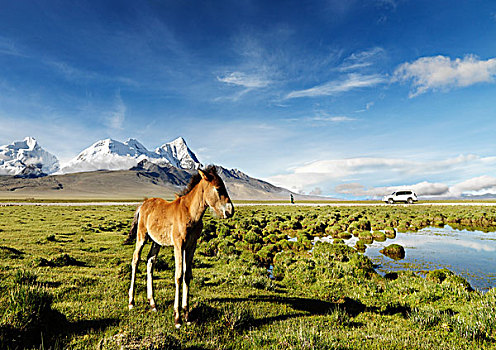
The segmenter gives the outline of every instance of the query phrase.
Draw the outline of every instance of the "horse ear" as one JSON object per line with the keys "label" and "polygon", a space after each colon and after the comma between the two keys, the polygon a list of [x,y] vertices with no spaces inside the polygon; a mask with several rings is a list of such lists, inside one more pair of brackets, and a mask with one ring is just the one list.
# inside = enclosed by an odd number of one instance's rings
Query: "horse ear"
{"label": "horse ear", "polygon": [[203,179],[207,181],[209,180],[207,174],[202,171],[203,170],[198,169],[198,172],[202,178]]}

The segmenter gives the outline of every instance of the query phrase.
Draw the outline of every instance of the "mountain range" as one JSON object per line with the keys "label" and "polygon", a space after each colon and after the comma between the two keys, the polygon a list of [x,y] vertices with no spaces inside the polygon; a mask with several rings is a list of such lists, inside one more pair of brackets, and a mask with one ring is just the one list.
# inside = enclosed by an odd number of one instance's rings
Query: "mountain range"
{"label": "mountain range", "polygon": [[[170,198],[189,182],[190,178],[202,165],[194,153],[187,145],[182,136],[151,151],[134,138],[123,142],[111,139],[99,140],[84,150],[62,167],[55,156],[42,149],[34,138],[28,137],[21,141],[17,141],[5,146],[0,146],[0,175],[9,175],[0,177],[0,197],[9,198],[100,198],[125,199],[157,196]],[[291,192],[261,180],[253,178],[236,169],[227,169],[217,165],[218,173],[223,179],[232,199],[288,199]]]}
{"label": "mountain range", "polygon": [[196,170],[202,166],[195,155],[189,148],[184,139],[180,137],[157,148],[151,152],[136,139],[128,139],[125,143],[110,138],[98,141],[82,151],[65,165],[61,166],[56,156],[44,150],[33,137],[27,137],[22,141],[15,141],[9,145],[0,146],[0,175],[13,175],[21,177],[36,177],[53,174],[64,174],[102,170],[126,170],[137,165],[140,161],[145,159],[158,165],[170,165],[181,169]]}
{"label": "mountain range", "polygon": [[202,164],[198,160],[195,154],[191,151],[182,136],[170,142],[164,144],[153,151],[149,151],[137,139],[129,139],[123,143],[119,141],[111,139],[100,140],[84,150],[78,155],[61,168],[60,172],[65,173],[84,172],[98,170],[122,170],[131,168],[144,159],[159,165],[171,165],[178,168],[192,170],[200,168]]}

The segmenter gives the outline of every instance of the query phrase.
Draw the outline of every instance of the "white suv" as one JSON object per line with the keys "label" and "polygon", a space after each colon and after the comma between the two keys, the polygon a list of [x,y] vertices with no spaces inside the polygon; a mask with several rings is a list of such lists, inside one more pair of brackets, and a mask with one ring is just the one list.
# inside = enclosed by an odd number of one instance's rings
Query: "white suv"
{"label": "white suv", "polygon": [[392,193],[391,195],[387,195],[383,197],[382,201],[390,204],[394,204],[396,202],[405,202],[409,204],[413,204],[413,203],[418,201],[417,195],[412,191],[408,190],[404,191],[397,191]]}

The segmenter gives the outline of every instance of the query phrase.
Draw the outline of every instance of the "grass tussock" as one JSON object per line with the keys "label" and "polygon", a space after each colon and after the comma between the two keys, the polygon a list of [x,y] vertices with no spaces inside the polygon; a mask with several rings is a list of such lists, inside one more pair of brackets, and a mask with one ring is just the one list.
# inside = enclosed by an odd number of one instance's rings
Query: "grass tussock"
{"label": "grass tussock", "polygon": [[66,323],[66,317],[59,312],[53,309],[53,304],[54,298],[47,288],[41,285],[36,283],[37,276],[27,271],[20,272],[18,271],[14,278],[14,284],[7,287],[4,291],[3,296],[0,300],[0,314],[2,315],[0,321],[0,348],[21,348],[33,346],[42,343],[44,340],[50,342],[55,337],[59,327],[63,327]]}
{"label": "grass tussock", "polygon": [[0,259],[18,259],[23,257],[24,253],[20,250],[11,247],[5,246],[0,246]]}
{"label": "grass tussock", "polygon": [[65,253],[55,257],[47,259],[40,257],[36,258],[33,262],[33,265],[39,267],[52,267],[75,266],[85,266],[85,263],[74,258],[68,254]]}

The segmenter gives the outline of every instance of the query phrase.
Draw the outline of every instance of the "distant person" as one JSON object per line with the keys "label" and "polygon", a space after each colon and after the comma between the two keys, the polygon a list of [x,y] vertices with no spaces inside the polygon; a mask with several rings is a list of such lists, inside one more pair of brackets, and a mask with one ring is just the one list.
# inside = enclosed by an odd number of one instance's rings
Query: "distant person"
{"label": "distant person", "polygon": [[291,204],[294,204],[294,198],[292,194],[290,194],[290,198]]}

